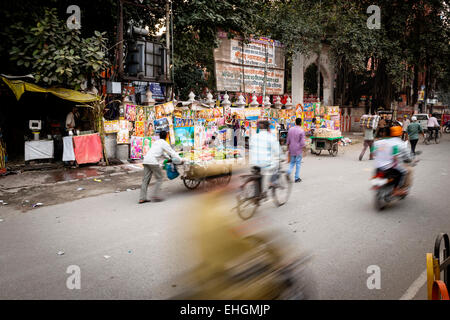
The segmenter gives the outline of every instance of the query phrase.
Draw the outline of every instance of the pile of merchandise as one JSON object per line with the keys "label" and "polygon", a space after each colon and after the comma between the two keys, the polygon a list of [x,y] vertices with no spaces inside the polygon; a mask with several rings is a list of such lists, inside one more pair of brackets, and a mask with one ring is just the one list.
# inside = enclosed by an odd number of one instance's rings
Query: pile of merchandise
{"label": "pile of merchandise", "polygon": [[360,120],[360,125],[362,129],[375,129],[378,127],[378,123],[380,120],[380,116],[378,115],[363,115]]}

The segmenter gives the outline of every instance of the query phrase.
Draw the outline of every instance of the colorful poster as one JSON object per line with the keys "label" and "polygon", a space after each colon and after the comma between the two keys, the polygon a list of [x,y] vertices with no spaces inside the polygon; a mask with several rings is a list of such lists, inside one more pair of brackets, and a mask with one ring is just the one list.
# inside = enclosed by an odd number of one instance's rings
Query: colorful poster
{"label": "colorful poster", "polygon": [[152,121],[152,122],[156,119],[155,114],[155,107],[153,106],[146,106],[145,109],[145,113],[146,121]]}
{"label": "colorful poster", "polygon": [[135,136],[140,137],[144,137],[145,135],[145,122],[143,121],[136,121],[135,124]]}
{"label": "colorful poster", "polygon": [[167,119],[169,124],[169,132],[170,144],[175,144],[174,125],[173,127],[173,124],[172,117],[168,117]]}
{"label": "colorful poster", "polygon": [[131,137],[130,150],[130,159],[141,159],[143,155],[143,137],[139,137],[133,136]]}
{"label": "colorful poster", "polygon": [[161,106],[163,106],[165,114],[167,115],[171,115],[174,111],[174,106],[172,101],[170,102],[165,103]]}
{"label": "colorful poster", "polygon": [[137,120],[136,119],[136,106],[134,105],[127,104],[126,107],[126,120],[133,121]]}
{"label": "colorful poster", "polygon": [[198,125],[194,126],[194,134],[195,132],[194,141],[194,148],[197,149],[201,149],[206,142],[206,138],[205,127],[200,125],[201,126]]}
{"label": "colorful poster", "polygon": [[117,138],[116,140],[118,144],[128,144],[129,142],[129,133],[128,129],[121,129],[117,134]]}
{"label": "colorful poster", "polygon": [[194,146],[194,126],[190,126],[188,127],[175,127],[174,131],[175,137],[175,146]]}
{"label": "colorful poster", "polygon": [[122,130],[129,130],[129,121],[125,120],[119,120],[119,131]]}
{"label": "colorful poster", "polygon": [[155,107],[155,119],[160,119],[164,117],[165,117],[165,113],[164,106],[162,105],[158,105],[156,106]]}
{"label": "colorful poster", "polygon": [[104,127],[105,133],[115,133],[119,131],[120,130],[119,125],[119,121],[117,120],[109,121],[105,120],[104,123]]}
{"label": "colorful poster", "polygon": [[136,121],[145,121],[146,119],[145,108],[142,106],[137,106],[136,109]]}
{"label": "colorful poster", "polygon": [[146,137],[144,137],[143,142],[143,156],[145,156],[150,149],[152,144],[152,138],[148,136]]}
{"label": "colorful poster", "polygon": [[155,132],[154,131],[154,121],[146,121],[145,123],[145,127],[144,136],[148,137],[149,136],[153,136]]}
{"label": "colorful poster", "polygon": [[156,119],[154,122],[154,127],[155,133],[159,133],[161,131],[169,131],[169,123],[167,118],[163,118],[159,119]]}

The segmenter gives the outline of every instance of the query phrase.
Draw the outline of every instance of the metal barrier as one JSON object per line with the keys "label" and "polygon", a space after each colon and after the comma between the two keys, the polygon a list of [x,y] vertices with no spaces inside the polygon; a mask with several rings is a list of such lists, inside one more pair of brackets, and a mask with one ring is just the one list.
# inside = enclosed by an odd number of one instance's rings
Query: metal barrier
{"label": "metal barrier", "polygon": [[[450,259],[450,245],[449,236],[444,233],[440,233],[436,239],[434,249],[434,254],[428,253],[426,254],[427,272],[427,284],[428,300],[450,300],[448,290],[449,285]],[[444,242],[443,257],[442,262],[440,255],[442,242]],[[443,281],[440,280],[441,272],[443,272]]]}

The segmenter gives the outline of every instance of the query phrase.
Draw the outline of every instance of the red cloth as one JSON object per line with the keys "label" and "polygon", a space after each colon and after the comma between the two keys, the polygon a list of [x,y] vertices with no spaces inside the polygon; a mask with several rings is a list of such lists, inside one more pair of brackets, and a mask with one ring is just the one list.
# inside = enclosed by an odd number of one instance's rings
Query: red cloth
{"label": "red cloth", "polygon": [[75,158],[78,164],[95,163],[99,162],[102,158],[102,146],[100,137],[98,133],[94,134],[78,136],[73,136],[73,140],[74,148]]}

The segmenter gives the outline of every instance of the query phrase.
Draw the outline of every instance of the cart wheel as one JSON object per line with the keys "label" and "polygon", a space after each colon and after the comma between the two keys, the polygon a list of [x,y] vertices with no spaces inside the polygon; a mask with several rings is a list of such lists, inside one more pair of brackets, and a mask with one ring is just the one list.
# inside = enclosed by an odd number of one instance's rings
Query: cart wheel
{"label": "cart wheel", "polygon": [[333,144],[332,149],[328,150],[331,156],[336,157],[338,153],[338,146],[335,142],[335,144]]}
{"label": "cart wheel", "polygon": [[200,185],[201,181],[202,180],[198,180],[185,178],[184,180],[183,178],[183,182],[187,189],[193,190],[197,188]]}

